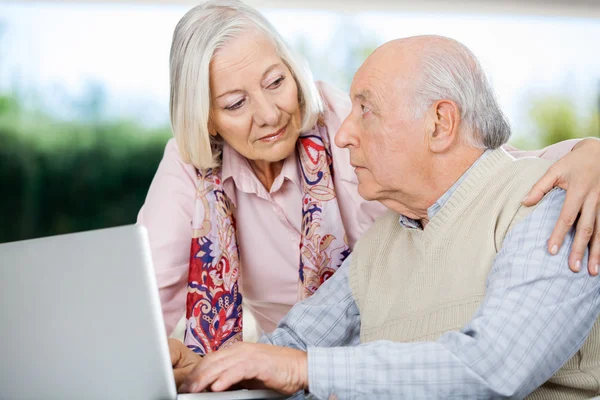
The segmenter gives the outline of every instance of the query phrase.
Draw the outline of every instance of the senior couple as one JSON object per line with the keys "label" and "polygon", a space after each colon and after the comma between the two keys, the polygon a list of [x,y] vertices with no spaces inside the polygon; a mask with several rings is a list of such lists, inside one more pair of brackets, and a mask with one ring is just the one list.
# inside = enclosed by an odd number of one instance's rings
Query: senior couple
{"label": "senior couple", "polygon": [[[558,144],[527,157],[505,146],[511,131],[477,59],[464,45],[444,37],[424,36],[391,41],[378,48],[355,73],[349,98],[326,85],[312,83],[310,72],[301,65],[268,22],[257,11],[237,1],[212,1],[190,10],[176,26],[171,53],[171,116],[175,140],[169,143],[138,220],[148,228],[168,333],[185,310],[186,342],[169,341],[175,376],[181,392],[220,391],[235,385],[270,388],[287,395],[345,399],[372,398],[587,398],[600,393],[600,334],[596,322],[600,309],[599,238],[600,143],[594,139]],[[258,343],[242,342],[242,296],[265,333]]]}

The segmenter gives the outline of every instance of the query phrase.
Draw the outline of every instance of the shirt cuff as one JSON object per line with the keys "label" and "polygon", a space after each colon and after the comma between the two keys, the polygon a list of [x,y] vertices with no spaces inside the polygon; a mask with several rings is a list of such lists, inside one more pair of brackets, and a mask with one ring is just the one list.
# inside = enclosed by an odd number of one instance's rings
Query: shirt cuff
{"label": "shirt cuff", "polygon": [[331,348],[309,347],[307,351],[308,357],[308,378],[309,392],[321,400],[350,399],[356,394],[355,386],[356,382],[356,347],[335,347]]}

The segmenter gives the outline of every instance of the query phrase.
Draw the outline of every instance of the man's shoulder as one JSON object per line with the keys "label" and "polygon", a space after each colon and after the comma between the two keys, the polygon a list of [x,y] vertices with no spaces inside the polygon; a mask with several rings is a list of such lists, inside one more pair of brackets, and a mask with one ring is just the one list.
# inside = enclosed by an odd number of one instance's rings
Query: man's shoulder
{"label": "man's shoulder", "polygon": [[527,157],[515,159],[515,158],[511,156],[512,160],[511,166],[522,173],[524,175],[532,175],[541,173],[543,175],[552,165],[556,161],[534,157]]}
{"label": "man's shoulder", "polygon": [[502,164],[502,168],[496,170],[496,173],[488,178],[488,184],[491,187],[497,186],[492,195],[498,196],[514,203],[520,203],[533,186],[547,171],[552,166],[553,161],[532,157],[516,159],[503,151],[508,161]]}
{"label": "man's shoulder", "polygon": [[527,218],[540,204],[528,207],[523,205],[522,201],[529,192],[533,186],[547,171],[554,162],[532,157],[530,158],[513,159],[509,166],[510,172],[505,176],[508,178],[503,190],[504,194],[500,197],[504,198],[503,210],[499,213],[496,223],[495,239],[497,252],[502,246],[505,238],[515,225]]}
{"label": "man's shoulder", "polygon": [[549,169],[552,165],[553,161],[533,157],[529,158],[513,159],[504,175],[504,187],[503,191],[507,194],[509,199],[519,204],[531,189]]}

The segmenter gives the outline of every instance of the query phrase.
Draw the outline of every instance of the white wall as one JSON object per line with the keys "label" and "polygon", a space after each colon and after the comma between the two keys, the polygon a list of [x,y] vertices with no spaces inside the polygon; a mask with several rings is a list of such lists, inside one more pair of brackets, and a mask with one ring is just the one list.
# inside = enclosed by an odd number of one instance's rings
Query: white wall
{"label": "white wall", "polygon": [[[285,8],[337,10],[343,12],[390,10],[421,11],[447,13],[461,13],[470,12],[481,13],[571,16],[594,18],[600,18],[600,0],[417,0],[370,0],[367,5],[364,0],[243,0],[256,8]],[[69,3],[117,3],[189,5],[198,4],[202,0],[48,0],[44,2]],[[40,2],[37,0],[20,0],[20,2]]]}

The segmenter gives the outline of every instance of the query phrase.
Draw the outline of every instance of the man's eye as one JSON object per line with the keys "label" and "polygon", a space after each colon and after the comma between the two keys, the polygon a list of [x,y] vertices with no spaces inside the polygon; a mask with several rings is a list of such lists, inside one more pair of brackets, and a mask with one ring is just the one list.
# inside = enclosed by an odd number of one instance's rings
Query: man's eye
{"label": "man's eye", "polygon": [[284,77],[280,77],[269,85],[269,88],[274,89],[280,86],[284,79]]}
{"label": "man's eye", "polygon": [[232,105],[225,107],[226,110],[234,110],[239,108],[243,105],[244,101],[244,99],[241,100]]}
{"label": "man's eye", "polygon": [[371,108],[366,107],[368,106],[362,105],[361,104],[361,108],[362,114],[364,114],[372,110],[369,109]]}

